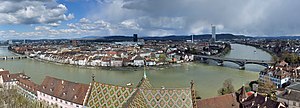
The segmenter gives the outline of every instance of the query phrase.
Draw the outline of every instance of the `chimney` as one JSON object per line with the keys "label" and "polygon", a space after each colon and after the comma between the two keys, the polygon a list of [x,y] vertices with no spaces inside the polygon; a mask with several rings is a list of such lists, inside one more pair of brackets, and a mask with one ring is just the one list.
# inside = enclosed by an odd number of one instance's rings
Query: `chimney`
{"label": "chimney", "polygon": [[267,102],[268,97],[265,97],[265,102]]}
{"label": "chimney", "polygon": [[257,97],[257,92],[255,92],[254,95],[254,97]]}
{"label": "chimney", "polygon": [[288,89],[288,95],[292,92],[290,91],[292,90]]}

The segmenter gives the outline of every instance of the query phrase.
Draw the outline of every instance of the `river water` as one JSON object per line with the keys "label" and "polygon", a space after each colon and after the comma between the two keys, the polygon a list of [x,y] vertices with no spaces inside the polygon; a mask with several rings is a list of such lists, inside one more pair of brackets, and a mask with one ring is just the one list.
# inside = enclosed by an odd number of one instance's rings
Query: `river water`
{"label": "river water", "polygon": [[[190,87],[190,81],[194,80],[197,92],[202,98],[206,98],[210,97],[217,96],[217,90],[221,87],[224,80],[228,79],[232,79],[235,89],[237,89],[247,82],[258,79],[258,72],[264,68],[264,67],[257,65],[246,65],[246,70],[238,70],[238,65],[233,63],[228,62],[224,62],[224,66],[218,66],[213,61],[208,64],[198,63],[188,63],[174,66],[164,67],[166,68],[148,69],[147,72],[147,77],[151,83],[155,87],[159,87],[163,86],[167,88]],[[88,84],[91,80],[91,75],[95,73],[95,80],[100,82],[105,83],[120,85],[125,85],[130,82],[135,84],[135,85],[139,82],[143,75],[143,69],[133,70],[128,69],[124,70],[93,69],[83,68],[73,66],[61,65],[50,63],[42,62],[30,59],[22,59],[20,60],[0,60],[0,68],[4,68],[12,73],[20,72],[24,72],[31,77],[31,80],[39,84],[42,83],[45,76],[51,76],[59,78],[76,82],[84,83]],[[233,58],[237,58],[259,60],[271,60],[271,55],[266,52],[259,49],[254,48],[254,47],[237,44],[231,44],[232,50],[224,57]],[[0,56],[9,55],[14,55],[5,48],[0,48]]]}

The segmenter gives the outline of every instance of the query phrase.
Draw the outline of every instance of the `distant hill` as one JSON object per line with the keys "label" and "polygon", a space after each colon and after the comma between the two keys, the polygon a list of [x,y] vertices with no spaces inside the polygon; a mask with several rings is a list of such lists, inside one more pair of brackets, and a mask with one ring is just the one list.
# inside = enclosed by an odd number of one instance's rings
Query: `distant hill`
{"label": "distant hill", "polygon": [[279,40],[284,39],[300,39],[300,36],[270,36],[268,37],[253,37],[256,39],[272,39],[270,40],[277,39],[281,39]]}
{"label": "distant hill", "polygon": [[[133,37],[131,36],[99,36],[88,36],[81,38],[84,40],[92,40],[94,39],[100,41],[129,41],[133,40]],[[145,40],[169,40],[178,41],[191,40],[191,36],[183,35],[173,35],[169,36],[158,36],[144,37],[140,37],[138,38],[143,38]],[[236,39],[242,39],[251,38],[253,37],[249,37],[241,35],[225,34],[217,34],[216,37],[218,39],[229,39],[227,40]],[[203,39],[211,39],[211,35],[209,34],[205,34],[201,35],[194,35],[194,39],[196,40]]]}
{"label": "distant hill", "polygon": [[[148,40],[191,40],[191,36],[166,36],[162,37],[146,37],[143,39]],[[225,34],[217,34],[216,37],[218,39],[241,39],[250,38],[252,37],[248,37],[241,35]],[[209,34],[205,34],[201,35],[194,35],[194,39],[196,40],[203,39],[211,39],[212,36]]]}

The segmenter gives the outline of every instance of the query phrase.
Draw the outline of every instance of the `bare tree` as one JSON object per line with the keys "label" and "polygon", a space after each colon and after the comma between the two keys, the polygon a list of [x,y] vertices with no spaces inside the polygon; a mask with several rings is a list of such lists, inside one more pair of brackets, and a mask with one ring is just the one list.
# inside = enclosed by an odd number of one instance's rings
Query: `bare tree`
{"label": "bare tree", "polygon": [[232,79],[226,79],[223,84],[223,87],[221,88],[217,91],[219,95],[223,95],[233,93],[235,92],[234,87],[232,84]]}

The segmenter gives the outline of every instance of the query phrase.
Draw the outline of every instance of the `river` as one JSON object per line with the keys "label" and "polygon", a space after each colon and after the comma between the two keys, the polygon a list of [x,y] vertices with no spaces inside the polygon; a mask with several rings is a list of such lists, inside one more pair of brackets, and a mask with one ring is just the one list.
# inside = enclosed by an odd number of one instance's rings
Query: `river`
{"label": "river", "polygon": [[[147,70],[147,77],[151,83],[155,87],[159,87],[163,86],[167,88],[190,87],[190,81],[194,80],[197,92],[202,98],[206,98],[210,97],[217,96],[217,90],[221,87],[223,82],[227,79],[232,79],[235,89],[237,89],[249,81],[258,79],[258,74],[260,70],[264,69],[264,67],[257,65],[246,65],[246,70],[238,70],[238,65],[233,63],[228,62],[224,62],[224,66],[218,66],[213,62],[212,62],[208,64],[198,63],[190,63],[182,64],[178,66],[172,66],[164,68],[160,68]],[[82,68],[71,66],[61,65],[50,63],[42,62],[34,60],[28,59],[23,59],[19,60],[0,60],[0,68],[4,68],[12,73],[20,72],[24,72],[31,77],[31,80],[39,84],[42,83],[45,76],[51,76],[59,78],[76,82],[84,83],[88,84],[91,80],[91,75],[95,73],[95,80],[100,82],[105,83],[120,85],[125,85],[130,82],[136,84],[139,82],[143,75],[143,69],[135,70],[116,70],[94,69]],[[231,44],[232,50],[224,57],[233,58],[244,58],[256,60],[271,60],[271,55],[264,51],[253,47],[244,45],[236,44]],[[0,56],[9,55],[13,55],[5,48],[0,48]]]}

